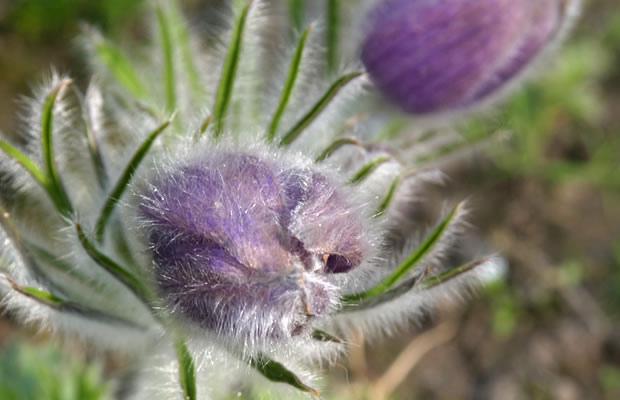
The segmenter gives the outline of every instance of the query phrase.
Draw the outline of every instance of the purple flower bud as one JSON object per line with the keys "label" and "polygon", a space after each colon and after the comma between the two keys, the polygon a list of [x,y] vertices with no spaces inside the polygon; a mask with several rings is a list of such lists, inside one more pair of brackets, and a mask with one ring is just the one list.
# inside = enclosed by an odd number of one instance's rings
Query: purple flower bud
{"label": "purple flower bud", "polygon": [[298,333],[309,318],[326,313],[337,301],[338,293],[329,278],[330,274],[345,272],[362,262],[365,241],[359,216],[345,200],[341,191],[325,176],[315,171],[296,168],[284,168],[256,156],[242,153],[215,153],[210,157],[188,165],[159,178],[142,197],[140,209],[147,226],[148,237],[156,268],[156,276],[162,292],[172,306],[180,309],[183,315],[207,328],[248,336],[278,337]]}
{"label": "purple flower bud", "polygon": [[470,106],[494,93],[522,72],[527,65],[557,36],[563,23],[569,1],[565,0],[386,0],[370,14],[367,34],[361,48],[361,58],[373,82],[385,96],[405,111],[418,114],[459,109]]}

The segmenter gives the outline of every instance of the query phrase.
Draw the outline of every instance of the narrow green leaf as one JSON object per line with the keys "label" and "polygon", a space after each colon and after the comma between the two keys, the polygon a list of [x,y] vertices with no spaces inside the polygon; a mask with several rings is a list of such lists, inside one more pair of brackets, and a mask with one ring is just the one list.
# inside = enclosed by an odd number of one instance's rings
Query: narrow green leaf
{"label": "narrow green leaf", "polygon": [[291,94],[298,75],[300,65],[306,41],[312,29],[312,25],[310,25],[304,31],[299,40],[291,62],[286,80],[281,95],[280,100],[269,126],[267,136],[267,141],[272,142],[275,137],[280,120],[288,103]]}
{"label": "narrow green leaf", "polygon": [[300,30],[301,30],[304,17],[304,0],[288,0],[288,7],[290,19],[292,22],[295,34]]}
{"label": "narrow green leaf", "polygon": [[380,295],[388,290],[403,277],[426,255],[427,255],[438,242],[445,231],[458,213],[459,209],[463,206],[460,202],[451,212],[447,217],[443,219],[440,223],[414,252],[398,266],[394,272],[377,285],[363,292],[355,294],[345,295],[342,300],[346,303],[351,303],[355,304],[368,298]]}
{"label": "narrow green leaf", "polygon": [[184,400],[197,400],[197,395],[195,377],[195,367],[193,359],[187,348],[186,344],[181,340],[177,340],[175,344],[179,369],[179,376],[180,382],[184,395]]}
{"label": "narrow green leaf", "polygon": [[134,96],[140,98],[144,98],[147,92],[130,63],[121,51],[108,42],[102,39],[98,39],[98,42],[94,44],[95,53],[109,70],[121,86]]}
{"label": "narrow green leaf", "polygon": [[[96,137],[93,127],[93,122],[91,118],[91,113],[87,106],[87,102],[84,97],[78,89],[74,87],[74,92],[80,103],[80,107],[82,111],[82,120],[84,124],[87,145],[93,165],[99,186],[102,190],[106,188],[108,180],[108,176],[104,161]],[[86,97],[89,98],[89,91],[93,90],[91,85],[87,90]]]}
{"label": "narrow green leaf", "polygon": [[381,304],[392,301],[414,288],[427,275],[428,271],[423,271],[411,277],[400,281],[391,288],[380,294],[371,297],[361,298],[357,298],[353,300],[347,300],[342,303],[341,306],[340,312],[358,311],[375,307]]}
{"label": "narrow green leaf", "polygon": [[86,318],[121,324],[132,328],[145,330],[146,328],[131,321],[93,309],[89,307],[66,300],[50,292],[33,287],[20,285],[5,275],[4,277],[8,282],[12,289],[21,294],[42,304],[50,307],[58,311],[75,314]]}
{"label": "narrow green leaf", "polygon": [[[19,232],[11,219],[10,214],[0,207],[0,236],[4,235],[10,242],[9,246],[13,246],[18,255],[19,260],[12,260],[19,262],[19,267],[27,269],[30,275],[40,283],[45,285],[50,290],[55,290],[62,293],[69,292],[66,288],[69,283],[63,279],[63,285],[58,285],[58,281],[50,278],[51,275],[58,279],[60,274],[75,280],[70,282],[71,290],[97,291],[101,289],[91,278],[86,276],[73,266],[67,264],[63,262],[57,257],[46,250],[22,238]],[[44,268],[39,264],[42,260],[48,268]],[[80,284],[79,288],[73,287]],[[52,271],[47,271],[50,267]],[[91,312],[89,314],[93,315],[95,313]]]}
{"label": "narrow green leaf", "polygon": [[198,69],[195,62],[190,42],[190,37],[188,29],[184,19],[180,13],[177,6],[171,5],[167,10],[167,14],[174,41],[173,47],[178,47],[181,57],[182,64],[191,90],[194,101],[199,102],[203,99],[204,89]]}
{"label": "narrow green leaf", "polygon": [[378,217],[384,214],[391,202],[393,198],[397,188],[403,176],[399,175],[399,176],[395,177],[390,185],[387,192],[385,196],[377,208],[375,212],[374,217]]}
{"label": "narrow green leaf", "polygon": [[399,176],[395,177],[390,186],[385,196],[377,208],[373,217],[379,217],[384,214],[387,209],[391,203],[393,199],[394,195],[402,181],[408,178],[416,175],[420,173],[427,172],[431,170],[430,168],[419,168],[421,169],[416,169],[402,172]]}
{"label": "narrow green leaf", "polygon": [[166,102],[166,110],[171,113],[176,107],[175,81],[175,77],[173,53],[169,22],[161,6],[156,7],[156,13],[158,22],[159,34],[163,59],[164,73],[164,90]]}
{"label": "narrow green leaf", "polygon": [[53,195],[53,199],[56,206],[60,213],[69,215],[73,213],[73,208],[58,173],[54,156],[52,136],[53,130],[53,114],[58,94],[66,87],[71,84],[71,80],[65,79],[56,86],[48,95],[45,100],[42,108],[41,123],[41,137],[42,153],[44,168],[44,172],[47,178],[48,188],[48,192]]}
{"label": "narrow green leaf", "polygon": [[341,147],[345,145],[352,145],[361,146],[361,144],[358,140],[354,138],[350,138],[346,137],[347,138],[341,138],[337,139],[333,142],[322,152],[320,154],[315,160],[316,164],[324,160]]}
{"label": "narrow green leaf", "polygon": [[212,119],[212,115],[208,114],[203,121],[200,126],[198,130],[194,135],[194,142],[197,142],[204,134],[208,128]]}
{"label": "narrow green leaf", "polygon": [[131,267],[138,266],[130,245],[130,242],[127,235],[123,220],[117,216],[113,217],[110,223],[112,232],[112,245],[117,254],[121,257],[122,261]]}
{"label": "narrow green leaf", "polygon": [[437,275],[431,277],[422,282],[421,285],[424,289],[429,289],[438,286],[472,270],[488,261],[489,260],[485,258],[480,260],[473,261],[459,266],[454,267],[444,271]]}
{"label": "narrow green leaf", "polygon": [[312,333],[312,338],[319,341],[336,343],[338,344],[342,344],[343,342],[342,340],[328,333],[321,330],[315,329]]}
{"label": "narrow green leaf", "polygon": [[327,49],[327,59],[328,73],[333,73],[337,66],[339,37],[338,33],[340,16],[340,0],[327,0],[327,13],[326,11],[327,19],[326,37]]}
{"label": "narrow green leaf", "polygon": [[5,246],[13,247],[16,253],[14,258],[10,261],[17,262],[20,268],[26,268],[32,276],[36,278],[40,282],[48,285],[52,283],[49,277],[44,272],[33,258],[22,238],[20,233],[12,220],[10,215],[5,209],[0,206],[0,234],[10,242],[1,244]]}
{"label": "narrow green leaf", "polygon": [[92,290],[97,290],[97,286],[90,277],[83,274],[77,269],[75,267],[64,262],[58,257],[45,249],[31,242],[24,242],[24,248],[26,249],[38,258],[39,261],[43,261],[50,267],[54,269],[56,274],[61,273],[71,277],[79,281]]}
{"label": "narrow green leaf", "polygon": [[40,302],[50,306],[57,307],[64,304],[64,300],[59,297],[52,294],[36,288],[32,287],[22,286],[17,284],[5,275],[5,278],[9,283],[12,289],[26,296],[34,299]]}
{"label": "narrow green leaf", "polygon": [[213,120],[215,125],[213,133],[216,138],[221,134],[224,121],[230,101],[233,89],[239,61],[240,57],[243,34],[251,2],[250,0],[247,5],[242,10],[235,24],[232,37],[224,64],[216,95],[213,116]]}
{"label": "narrow green leaf", "polygon": [[96,223],[95,230],[96,240],[100,243],[103,241],[105,228],[109,220],[116,205],[122,196],[137,169],[151,147],[155,140],[170,124],[174,116],[171,116],[171,118],[160,125],[151,132],[136,151],[125,168],[112,191],[107,198],[104,204]]}
{"label": "narrow green leaf", "polygon": [[354,72],[343,75],[339,78],[328,88],[326,92],[300,120],[286,133],[280,142],[279,146],[284,146],[289,144],[294,141],[305,128],[313,122],[316,118],[334,98],[341,89],[351,81],[356,78],[364,74],[361,72]]}
{"label": "narrow green leaf", "polygon": [[90,257],[99,265],[134,293],[139,299],[142,299],[146,304],[150,298],[150,292],[145,285],[126,268],[121,266],[116,262],[96,248],[85,235],[79,223],[75,223],[75,227],[78,238],[83,248]]}
{"label": "narrow green leaf", "polygon": [[259,354],[256,358],[250,360],[250,365],[268,379],[274,382],[285,383],[305,392],[313,394],[315,396],[319,397],[320,395],[318,391],[304,384],[294,373],[289,370],[282,364],[269,358],[263,354]]}
{"label": "narrow green leaf", "polygon": [[47,190],[47,180],[45,176],[37,166],[24,154],[16,148],[8,143],[0,139],[0,149],[7,154],[7,155],[15,160],[27,170],[37,183]]}
{"label": "narrow green leaf", "polygon": [[354,175],[349,181],[350,184],[356,184],[360,182],[364,179],[379,165],[389,160],[390,158],[386,156],[379,156],[366,164],[357,172]]}

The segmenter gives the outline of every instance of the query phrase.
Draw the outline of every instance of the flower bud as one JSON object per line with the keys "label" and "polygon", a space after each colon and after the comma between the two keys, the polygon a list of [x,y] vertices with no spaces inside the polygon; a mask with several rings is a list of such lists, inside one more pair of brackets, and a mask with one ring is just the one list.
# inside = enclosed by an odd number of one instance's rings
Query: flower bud
{"label": "flower bud", "polygon": [[385,0],[369,16],[368,30],[361,48],[361,58],[373,82],[386,97],[406,112],[417,114],[454,110],[469,107],[495,93],[516,77],[560,34],[568,13],[568,4],[577,2],[568,0]]}
{"label": "flower bud", "polygon": [[175,170],[160,177],[142,197],[140,208],[148,229],[148,239],[156,267],[156,277],[161,290],[173,308],[178,308],[185,317],[209,329],[255,337],[278,337],[298,333],[309,318],[325,314],[337,300],[337,293],[329,278],[330,274],[345,272],[361,263],[364,238],[359,217],[333,183],[319,172],[296,168],[284,168],[251,154],[220,152]]}

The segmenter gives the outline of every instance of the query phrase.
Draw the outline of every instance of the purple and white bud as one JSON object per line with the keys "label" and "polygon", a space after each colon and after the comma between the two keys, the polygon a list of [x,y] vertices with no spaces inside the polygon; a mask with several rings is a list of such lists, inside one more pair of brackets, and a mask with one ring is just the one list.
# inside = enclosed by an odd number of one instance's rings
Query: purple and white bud
{"label": "purple and white bud", "polygon": [[330,278],[332,274],[346,272],[360,264],[364,256],[366,243],[359,215],[333,181],[317,171],[293,166],[283,167],[276,162],[243,152],[219,152],[180,167],[158,177],[142,197],[140,207],[155,265],[157,281],[162,293],[173,309],[178,309],[182,315],[207,329],[245,338],[282,338],[300,333],[311,318],[319,317],[329,312],[338,301],[339,291]]}
{"label": "purple and white bud", "polygon": [[382,94],[406,112],[420,114],[456,110],[469,107],[496,93],[524,71],[562,32],[572,8],[578,1],[571,0],[385,0],[370,13],[367,29],[361,50],[361,58],[372,80]]}

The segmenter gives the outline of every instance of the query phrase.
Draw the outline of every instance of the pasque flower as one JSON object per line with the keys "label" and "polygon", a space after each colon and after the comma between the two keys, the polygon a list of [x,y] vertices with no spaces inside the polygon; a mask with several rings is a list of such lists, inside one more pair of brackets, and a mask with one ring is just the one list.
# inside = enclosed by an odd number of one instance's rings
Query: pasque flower
{"label": "pasque flower", "polygon": [[[68,78],[55,74],[29,101],[19,144],[0,139],[2,184],[0,230],[0,284],[6,308],[31,321],[132,356],[136,363],[144,366],[136,384],[136,398],[213,398],[250,387],[262,377],[311,394],[314,364],[345,349],[340,337],[355,328],[379,337],[413,321],[421,310],[494,277],[503,269],[500,257],[487,257],[452,266],[446,263],[463,231],[464,204],[448,208],[430,228],[416,218],[425,186],[441,182],[441,173],[421,163],[406,163],[408,148],[381,142],[383,128],[394,123],[376,115],[363,100],[371,83],[361,66],[337,74],[333,63],[323,63],[320,47],[325,34],[313,24],[300,33],[286,54],[281,52],[291,36],[288,27],[273,35],[274,2],[254,1],[215,15],[235,15],[230,27],[216,26],[205,44],[190,30],[172,2],[154,8],[153,39],[144,58],[129,59],[123,51],[87,27],[82,43],[96,75],[84,92]],[[454,1],[387,2],[370,20],[376,22],[363,47],[363,59],[372,81],[389,94],[397,77],[419,96],[399,95],[392,98],[413,112],[465,106],[499,88],[553,37],[564,12],[556,2]],[[410,18],[416,30],[428,31],[425,38],[403,39]],[[479,33],[490,25],[500,30],[485,41]],[[394,49],[415,54],[399,60]],[[472,58],[459,65],[468,48]],[[388,31],[382,22],[393,19]],[[282,45],[266,42],[278,37]],[[427,19],[415,19],[424,10]],[[416,66],[416,73],[402,72]],[[382,67],[380,59],[392,60]]]}
{"label": "pasque flower", "polygon": [[494,97],[523,73],[562,36],[574,13],[577,1],[566,0],[385,0],[370,14],[361,53],[364,64],[377,88],[391,101],[407,112],[419,114],[456,110],[471,107],[490,97]]}

